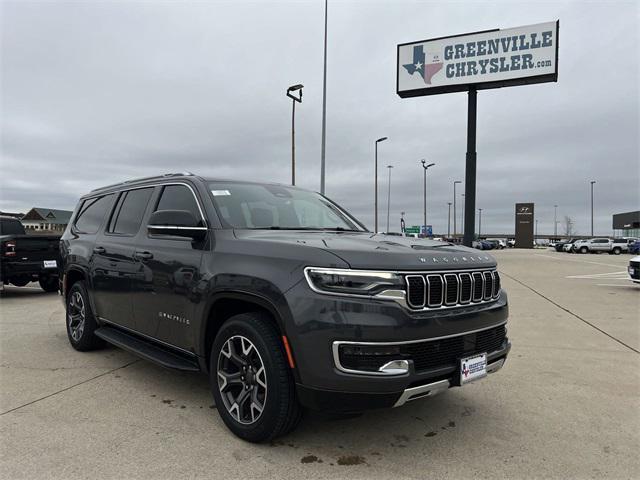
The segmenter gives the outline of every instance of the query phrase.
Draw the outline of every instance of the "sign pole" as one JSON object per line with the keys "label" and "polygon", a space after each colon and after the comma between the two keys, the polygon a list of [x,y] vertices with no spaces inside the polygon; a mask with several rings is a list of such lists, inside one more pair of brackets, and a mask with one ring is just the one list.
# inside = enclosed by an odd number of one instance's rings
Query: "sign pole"
{"label": "sign pole", "polygon": [[476,128],[477,106],[477,90],[475,85],[470,85],[468,93],[468,114],[467,137],[466,169],[465,172],[465,204],[464,209],[465,213],[464,222],[464,235],[463,244],[471,248],[475,233],[475,207],[476,185],[476,160],[477,156],[476,147]]}

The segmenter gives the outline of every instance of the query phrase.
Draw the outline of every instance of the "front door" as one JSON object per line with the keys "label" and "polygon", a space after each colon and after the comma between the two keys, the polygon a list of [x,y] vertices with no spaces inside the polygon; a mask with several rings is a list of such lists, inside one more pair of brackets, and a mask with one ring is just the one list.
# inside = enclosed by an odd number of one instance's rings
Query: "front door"
{"label": "front door", "polygon": [[[140,235],[135,254],[142,265],[144,272],[144,282],[136,286],[134,311],[139,331],[153,338],[186,350],[192,350],[195,336],[192,331],[195,326],[193,315],[199,298],[196,288],[200,279],[200,266],[202,258],[204,242],[195,242],[189,238],[166,235],[153,235],[146,232]],[[193,189],[183,184],[169,184],[163,186],[152,212],[159,210],[188,210],[206,226]]]}

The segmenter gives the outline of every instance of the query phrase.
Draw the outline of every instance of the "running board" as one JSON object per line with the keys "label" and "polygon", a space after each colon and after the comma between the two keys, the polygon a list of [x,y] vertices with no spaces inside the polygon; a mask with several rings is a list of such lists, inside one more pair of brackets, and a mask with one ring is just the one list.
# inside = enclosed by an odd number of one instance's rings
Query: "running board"
{"label": "running board", "polygon": [[95,335],[111,344],[164,367],[184,371],[189,371],[196,372],[200,371],[198,363],[195,358],[191,359],[183,355],[174,352],[169,349],[142,339],[138,337],[113,327],[105,326],[95,330]]}

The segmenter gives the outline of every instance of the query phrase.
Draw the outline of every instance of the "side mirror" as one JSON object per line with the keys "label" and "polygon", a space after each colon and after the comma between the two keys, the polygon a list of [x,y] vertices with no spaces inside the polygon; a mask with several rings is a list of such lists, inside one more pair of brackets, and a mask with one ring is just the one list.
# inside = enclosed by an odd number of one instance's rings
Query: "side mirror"
{"label": "side mirror", "polygon": [[147,227],[149,233],[157,235],[167,235],[192,238],[195,240],[200,240],[204,238],[206,234],[207,228],[202,225],[191,212],[184,210],[160,210],[153,213],[150,218]]}

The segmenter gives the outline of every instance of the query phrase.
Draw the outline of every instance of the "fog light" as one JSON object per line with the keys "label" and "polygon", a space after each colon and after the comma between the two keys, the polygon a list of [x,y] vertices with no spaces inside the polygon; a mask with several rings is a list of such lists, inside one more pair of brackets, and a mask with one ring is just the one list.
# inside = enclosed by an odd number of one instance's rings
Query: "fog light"
{"label": "fog light", "polygon": [[400,375],[409,372],[409,362],[402,353],[399,345],[373,345],[351,344],[342,344],[339,348],[339,359],[340,363],[339,367],[346,371],[368,373],[375,373],[383,375]]}

